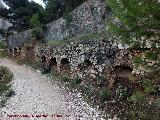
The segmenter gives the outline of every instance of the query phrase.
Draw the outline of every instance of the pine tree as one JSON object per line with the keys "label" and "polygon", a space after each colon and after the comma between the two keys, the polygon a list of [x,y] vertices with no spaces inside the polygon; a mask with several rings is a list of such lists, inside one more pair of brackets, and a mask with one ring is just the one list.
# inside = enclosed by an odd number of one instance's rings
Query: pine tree
{"label": "pine tree", "polygon": [[39,15],[38,14],[34,14],[30,20],[29,22],[30,28],[40,27],[41,25],[39,18]]}
{"label": "pine tree", "polygon": [[112,18],[110,22],[108,24],[108,30],[112,33],[116,35],[124,42],[128,44],[133,43],[136,39],[136,42],[142,43],[142,40],[147,39],[152,39],[152,41],[154,44],[160,42],[159,37],[160,39],[160,2],[157,0],[107,0],[107,4],[111,7],[112,13]]}

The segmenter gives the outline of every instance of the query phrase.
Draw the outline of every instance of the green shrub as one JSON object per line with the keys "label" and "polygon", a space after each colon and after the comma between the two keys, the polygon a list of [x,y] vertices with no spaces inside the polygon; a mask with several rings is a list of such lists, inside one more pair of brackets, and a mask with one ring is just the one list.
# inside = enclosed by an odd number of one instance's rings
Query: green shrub
{"label": "green shrub", "polygon": [[117,88],[116,92],[119,94],[117,94],[119,99],[122,99],[127,98],[127,88],[125,88],[121,86],[117,87]]}
{"label": "green shrub", "polygon": [[29,24],[30,28],[35,28],[39,26],[41,26],[41,24],[39,18],[39,14],[33,14],[31,20],[30,18]]}
{"label": "green shrub", "polygon": [[8,97],[13,97],[11,96],[15,95],[15,91],[11,90],[9,90],[6,94],[5,96]]}
{"label": "green shrub", "polygon": [[7,50],[5,50],[6,47],[4,43],[2,42],[0,42],[0,49],[3,49],[1,50],[0,51],[0,58],[3,58],[7,56]]}
{"label": "green shrub", "polygon": [[146,58],[152,60],[156,60],[158,55],[156,52],[147,52],[146,54]]}
{"label": "green shrub", "polygon": [[78,77],[73,79],[72,79],[76,85],[81,83],[82,81],[82,79]]}
{"label": "green shrub", "polygon": [[48,74],[52,71],[51,70],[47,68],[43,68],[41,71],[42,74]]}
{"label": "green shrub", "polygon": [[4,49],[5,47],[4,43],[2,42],[0,42],[0,49]]}
{"label": "green shrub", "polygon": [[156,105],[160,108],[160,96],[156,101]]}
{"label": "green shrub", "polygon": [[32,32],[32,37],[35,38],[41,38],[42,36],[41,35],[42,31],[43,31],[41,27],[37,27],[33,29]]}
{"label": "green shrub", "polygon": [[1,96],[0,103],[0,107],[3,107],[5,104],[6,100],[14,94],[14,92],[9,88],[11,87],[10,83],[13,77],[13,73],[10,71],[9,70],[7,67],[1,66],[0,67],[0,98]]}
{"label": "green shrub", "polygon": [[0,51],[0,58],[4,58],[7,57],[8,54],[6,50],[2,50],[4,51]]}
{"label": "green shrub", "polygon": [[137,66],[142,65],[140,64],[144,64],[144,62],[141,57],[134,57],[133,59],[133,63]]}
{"label": "green shrub", "polygon": [[105,102],[107,100],[111,97],[111,95],[110,91],[102,91],[100,94],[100,100],[101,102]]}
{"label": "green shrub", "polygon": [[105,80],[106,82],[106,78],[103,77],[98,75],[97,77],[96,75],[96,80],[98,85],[101,85]]}
{"label": "green shrub", "polygon": [[152,82],[149,80],[143,80],[144,92],[148,94],[151,93],[156,92],[155,88],[153,86]]}
{"label": "green shrub", "polygon": [[2,85],[7,84],[11,81],[13,77],[13,73],[11,72],[10,71],[7,67],[1,66],[0,67],[0,84]]}
{"label": "green shrub", "polygon": [[70,78],[67,76],[62,76],[61,80],[62,78],[62,81],[66,82],[70,81]]}
{"label": "green shrub", "polygon": [[139,91],[138,91],[134,93],[133,94],[130,98],[130,102],[131,101],[134,103],[142,102],[146,101],[146,97],[144,93]]}
{"label": "green shrub", "polygon": [[64,18],[66,21],[66,25],[68,28],[73,20],[73,15],[72,14],[68,14],[64,16]]}
{"label": "green shrub", "polygon": [[4,85],[0,85],[0,95],[1,95],[10,89],[10,85],[2,84]]}

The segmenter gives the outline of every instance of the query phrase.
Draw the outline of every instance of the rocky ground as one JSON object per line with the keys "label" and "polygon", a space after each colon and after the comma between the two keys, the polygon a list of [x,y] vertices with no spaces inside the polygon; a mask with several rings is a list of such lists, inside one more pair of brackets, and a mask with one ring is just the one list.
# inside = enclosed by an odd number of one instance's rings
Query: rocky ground
{"label": "rocky ground", "polygon": [[[17,64],[7,59],[2,59],[4,60],[0,60],[0,65],[2,65],[6,66],[13,72],[14,76],[14,78],[12,84],[13,90],[15,91],[15,95],[8,100],[5,107],[1,108],[0,111],[0,120],[102,120],[100,112],[91,107],[85,102],[83,100],[79,94],[75,94],[68,92],[67,92],[62,88],[58,87],[53,79],[51,80],[48,78],[35,71],[28,67],[24,66],[17,65]],[[49,115],[47,116],[42,116],[44,115]],[[38,115],[40,116],[35,116]]]}

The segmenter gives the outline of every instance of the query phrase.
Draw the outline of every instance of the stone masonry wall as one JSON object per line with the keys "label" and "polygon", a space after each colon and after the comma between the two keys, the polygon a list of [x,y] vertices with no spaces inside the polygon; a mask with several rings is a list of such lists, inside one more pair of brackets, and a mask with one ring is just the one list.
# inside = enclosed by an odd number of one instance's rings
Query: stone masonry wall
{"label": "stone masonry wall", "polygon": [[[61,74],[63,70],[63,60],[65,59],[70,67],[70,69],[69,74],[73,77],[77,77],[77,76],[82,78],[87,76],[88,75],[93,77],[100,76],[102,75],[105,69],[110,69],[111,67],[113,68],[117,66],[126,66],[132,69],[131,61],[130,52],[129,50],[120,49],[118,43],[115,41],[103,38],[104,39],[98,40],[92,40],[77,42],[73,42],[62,45],[51,46],[49,45],[40,46],[35,49],[38,62],[39,61],[41,61],[43,68],[49,68],[53,69],[51,63],[53,59],[56,64],[56,68]],[[114,74],[109,74],[112,75]]]}
{"label": "stone masonry wall", "polygon": [[[104,1],[102,0],[88,0],[88,1],[81,5],[76,9],[73,11],[68,15],[63,18],[61,18],[46,25],[46,29],[44,31],[44,40],[54,40],[66,38],[88,33],[101,32],[105,31],[105,23],[104,23],[107,16],[106,10],[106,6]],[[10,48],[19,47],[23,45],[26,41],[30,39],[31,34],[30,30],[28,31],[27,29],[27,31],[12,35],[7,38],[8,44]]]}
{"label": "stone masonry wall", "polygon": [[26,43],[30,41],[32,39],[31,30],[26,30],[28,31],[21,32],[17,34],[17,33],[12,34],[14,35],[9,36],[6,38],[8,43],[9,48],[11,48],[22,47],[24,43]]}
{"label": "stone masonry wall", "polygon": [[105,3],[100,0],[88,0],[88,2],[86,2],[73,11],[68,15],[67,14],[66,18],[61,18],[58,20],[51,23],[47,25],[47,28],[45,32],[45,38],[46,40],[61,39],[68,37],[71,37],[82,34],[98,32],[102,32],[105,31],[105,25],[103,17],[107,16],[105,8],[106,7]]}

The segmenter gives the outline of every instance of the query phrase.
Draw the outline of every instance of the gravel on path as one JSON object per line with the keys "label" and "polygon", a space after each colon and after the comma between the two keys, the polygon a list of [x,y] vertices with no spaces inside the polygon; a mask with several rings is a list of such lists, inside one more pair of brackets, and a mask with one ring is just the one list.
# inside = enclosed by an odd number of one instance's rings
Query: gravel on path
{"label": "gravel on path", "polygon": [[31,68],[24,65],[19,65],[12,61],[7,59],[1,59],[0,61],[0,65],[6,66],[13,72],[14,76],[14,78],[12,82],[12,88],[15,92],[15,95],[8,100],[5,107],[1,108],[0,111],[0,120],[104,120],[101,116],[100,112],[99,112],[90,106],[85,102],[83,100],[80,94],[68,92],[64,92],[64,90],[56,85],[56,83],[43,75],[40,74],[40,73],[33,70]]}

